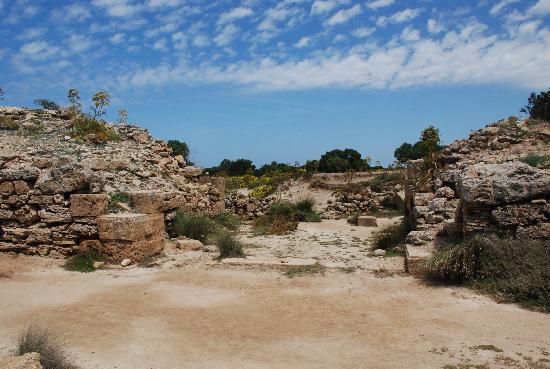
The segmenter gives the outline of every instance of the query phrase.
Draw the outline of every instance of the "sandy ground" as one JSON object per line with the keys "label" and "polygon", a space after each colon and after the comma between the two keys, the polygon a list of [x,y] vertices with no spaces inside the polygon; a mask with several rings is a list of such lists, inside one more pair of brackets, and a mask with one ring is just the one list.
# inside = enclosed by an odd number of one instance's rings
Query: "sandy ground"
{"label": "sandy ground", "polygon": [[[65,342],[69,352],[83,368],[217,368],[437,368],[459,364],[485,365],[490,368],[547,368],[550,357],[550,316],[527,311],[512,305],[499,304],[465,289],[428,286],[409,276],[376,274],[367,270],[346,273],[338,269],[330,269],[325,274],[290,279],[277,270],[256,270],[219,264],[207,253],[187,252],[186,257],[191,263],[165,263],[162,267],[102,270],[87,274],[64,271],[56,261],[32,257],[0,255],[0,355],[8,354],[19,331],[30,321],[35,320],[54,329]],[[493,345],[502,352],[473,348],[480,345]]]}

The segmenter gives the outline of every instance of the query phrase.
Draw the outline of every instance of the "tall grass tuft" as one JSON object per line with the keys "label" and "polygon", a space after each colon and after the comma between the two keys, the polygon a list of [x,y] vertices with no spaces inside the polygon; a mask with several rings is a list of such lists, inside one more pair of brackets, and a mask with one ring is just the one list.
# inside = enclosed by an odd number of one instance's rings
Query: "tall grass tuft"
{"label": "tall grass tuft", "polygon": [[175,218],[172,223],[170,232],[172,236],[185,236],[192,239],[198,240],[204,243],[211,236],[221,227],[213,220],[207,216],[196,212],[186,212],[182,210],[177,210]]}
{"label": "tall grass tuft", "polygon": [[382,249],[387,250],[395,247],[404,243],[408,233],[410,230],[406,223],[402,221],[402,222],[391,224],[384,227],[373,235],[373,249]]}
{"label": "tall grass tuft", "polygon": [[23,330],[19,337],[15,353],[18,356],[34,352],[39,353],[40,357],[40,363],[44,369],[79,369],[76,365],[72,363],[66,354],[62,344],[59,341],[55,335],[49,330],[40,326],[36,323],[31,323]]}
{"label": "tall grass tuft", "polygon": [[232,233],[226,230],[220,230],[213,236],[213,240],[219,251],[220,255],[220,259],[224,258],[237,257],[243,257],[244,255],[243,248],[242,244],[238,241]]}

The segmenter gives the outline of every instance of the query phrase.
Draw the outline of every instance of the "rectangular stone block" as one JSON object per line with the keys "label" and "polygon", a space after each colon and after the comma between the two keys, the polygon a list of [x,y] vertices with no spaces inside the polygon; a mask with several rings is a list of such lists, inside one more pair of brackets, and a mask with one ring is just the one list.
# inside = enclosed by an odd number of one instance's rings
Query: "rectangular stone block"
{"label": "rectangular stone block", "polygon": [[98,217],[98,228],[99,236],[102,241],[107,240],[118,240],[133,241],[143,239],[146,237],[149,224],[149,216],[146,214],[121,213],[117,214],[109,214]]}
{"label": "rectangular stone block", "polygon": [[139,262],[149,257],[159,254],[164,248],[164,237],[149,237],[145,239],[134,241],[126,241],[118,240],[102,241],[99,251],[101,254],[105,255],[114,260],[119,261],[125,259],[129,259],[133,262]]}
{"label": "rectangular stone block", "polygon": [[107,209],[109,197],[105,194],[72,194],[70,197],[70,212],[73,217],[94,217],[99,216],[105,214]]}
{"label": "rectangular stone block", "polygon": [[132,191],[127,193],[130,198],[132,206],[136,211],[147,214],[163,212],[176,209],[185,205],[186,201],[183,193],[177,192],[167,192],[145,191]]}
{"label": "rectangular stone block", "polygon": [[377,221],[376,217],[368,216],[359,216],[358,219],[358,226],[371,227],[377,227]]}

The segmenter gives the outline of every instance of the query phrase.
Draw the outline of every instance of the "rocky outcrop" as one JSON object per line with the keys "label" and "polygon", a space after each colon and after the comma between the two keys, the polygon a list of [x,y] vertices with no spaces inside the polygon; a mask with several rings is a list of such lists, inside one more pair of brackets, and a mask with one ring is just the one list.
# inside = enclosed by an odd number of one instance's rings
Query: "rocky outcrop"
{"label": "rocky outcrop", "polygon": [[548,138],[538,133],[545,132],[550,124],[544,122],[531,125],[526,121],[512,120],[503,121],[472,133],[468,140],[455,141],[444,149],[442,159],[443,165],[434,181],[423,183],[419,179],[421,162],[410,162],[408,166],[405,206],[406,217],[413,230],[409,235],[408,242],[415,245],[423,244],[434,240],[438,234],[452,236],[470,236],[477,233],[493,232],[505,237],[550,239],[549,211],[550,205],[550,170],[533,167],[518,161],[529,154],[550,155],[550,148],[547,142]]}
{"label": "rocky outcrop", "polygon": [[[113,212],[141,215],[169,221],[173,218],[175,209],[180,208],[208,213],[218,213],[224,210],[224,184],[215,179],[201,176],[201,168],[186,166],[184,159],[171,156],[171,149],[165,142],[153,139],[146,130],[131,125],[110,125],[118,139],[100,144],[91,143],[74,136],[71,128],[72,122],[60,112],[0,107],[0,116],[8,117],[16,122],[19,129],[15,131],[0,130],[0,223],[7,234],[0,242],[0,251],[13,251],[28,254],[62,258],[73,254],[83,247],[99,245],[114,258],[125,257],[136,261],[142,255],[148,256],[152,249],[156,253],[163,243],[164,230],[133,240],[137,244],[130,246],[121,239],[104,237],[98,228],[99,219]],[[136,246],[136,255],[132,256],[127,249]],[[121,252],[115,245],[118,241],[122,245]],[[34,127],[32,131],[25,127]]]}

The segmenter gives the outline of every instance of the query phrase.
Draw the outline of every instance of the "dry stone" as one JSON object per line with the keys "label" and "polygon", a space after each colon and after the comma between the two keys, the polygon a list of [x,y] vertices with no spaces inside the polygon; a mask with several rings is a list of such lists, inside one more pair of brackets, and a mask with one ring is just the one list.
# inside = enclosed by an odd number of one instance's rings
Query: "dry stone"
{"label": "dry stone", "polygon": [[359,216],[358,219],[358,226],[371,227],[377,227],[377,221],[376,217],[368,216]]}
{"label": "dry stone", "polygon": [[106,212],[108,203],[108,196],[105,194],[72,194],[70,197],[70,212],[72,216],[77,217],[96,217],[102,215]]}
{"label": "dry stone", "polygon": [[20,356],[8,356],[0,359],[0,369],[43,369],[42,365],[40,363],[40,355],[37,353],[27,353]]}

